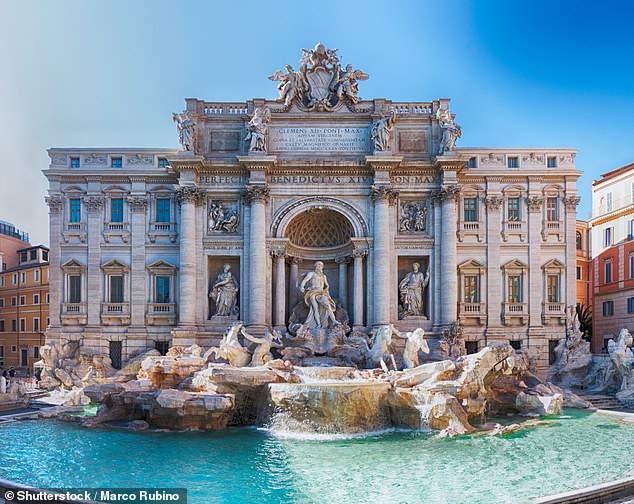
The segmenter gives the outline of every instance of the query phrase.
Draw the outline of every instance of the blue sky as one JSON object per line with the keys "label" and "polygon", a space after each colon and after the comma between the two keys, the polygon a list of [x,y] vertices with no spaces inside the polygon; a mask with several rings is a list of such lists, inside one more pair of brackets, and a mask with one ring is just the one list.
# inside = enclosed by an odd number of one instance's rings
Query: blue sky
{"label": "blue sky", "polygon": [[578,185],[582,200],[578,216],[589,217],[591,180],[605,172],[634,161],[634,9],[630,2],[548,1],[503,2],[483,1],[234,1],[230,2],[158,1],[60,1],[3,0],[0,22],[0,146],[0,217],[31,233],[32,243],[48,243],[48,215],[43,200],[47,185],[40,171],[48,166],[47,148],[96,146],[177,147],[177,135],[170,113],[184,109],[184,97],[241,101],[255,97],[275,98],[275,86],[267,76],[300,58],[300,48],[312,48],[317,41],[340,49],[341,58],[371,75],[360,87],[361,97],[421,101],[448,96],[464,132],[458,146],[519,147],[577,147],[577,166],[585,172]]}

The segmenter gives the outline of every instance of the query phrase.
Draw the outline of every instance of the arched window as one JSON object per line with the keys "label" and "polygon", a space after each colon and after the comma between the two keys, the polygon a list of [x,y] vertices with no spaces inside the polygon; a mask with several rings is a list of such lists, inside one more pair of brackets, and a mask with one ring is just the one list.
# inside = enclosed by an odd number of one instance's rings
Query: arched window
{"label": "arched window", "polygon": [[577,231],[576,232],[576,249],[578,250],[582,250],[582,236],[581,232]]}

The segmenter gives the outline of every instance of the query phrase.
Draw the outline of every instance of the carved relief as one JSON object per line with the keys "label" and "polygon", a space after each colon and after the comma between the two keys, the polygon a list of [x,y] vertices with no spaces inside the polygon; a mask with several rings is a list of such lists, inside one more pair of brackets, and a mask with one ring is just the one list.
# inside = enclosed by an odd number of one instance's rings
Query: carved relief
{"label": "carved relief", "polygon": [[498,154],[492,153],[488,153],[490,154],[480,156],[480,164],[484,166],[503,166],[505,165],[503,156]]}
{"label": "carved relief", "polygon": [[527,166],[540,166],[544,165],[545,161],[543,155],[534,153],[530,153],[530,154],[522,156],[522,165]]}
{"label": "carved relief", "polygon": [[543,197],[539,196],[529,196],[526,200],[529,212],[540,212],[542,208],[543,202]]}
{"label": "carved relief", "polygon": [[145,213],[148,205],[148,198],[145,196],[140,196],[128,196],[126,200],[130,208],[133,213]]}
{"label": "carved relief", "polygon": [[107,165],[107,156],[94,153],[92,153],[84,157],[84,164],[89,165]]}
{"label": "carved relief", "polygon": [[66,155],[54,155],[52,156],[51,157],[51,164],[57,166],[66,166],[68,161],[66,160],[68,159]]}
{"label": "carved relief", "polygon": [[227,206],[220,201],[209,201],[208,206],[208,224],[207,228],[209,234],[214,233],[235,233],[238,231],[239,221],[239,217],[237,207],[236,205]]}
{"label": "carved relief", "polygon": [[126,156],[126,160],[129,165],[153,165],[154,160],[152,155],[147,155],[138,153],[133,156]]}
{"label": "carved relief", "polygon": [[90,196],[85,196],[83,199],[84,204],[89,212],[97,212],[101,210],[103,206],[103,196],[96,196],[92,195]]}
{"label": "carved relief", "polygon": [[399,223],[399,233],[422,233],[427,231],[427,213],[428,205],[426,200],[421,202],[401,202],[401,213]]}
{"label": "carved relief", "polygon": [[559,155],[558,158],[558,166],[572,166],[574,165],[575,155],[573,154],[567,154],[563,155]]}
{"label": "carved relief", "polygon": [[434,194],[433,198],[437,203],[441,204],[446,201],[454,201],[458,199],[460,194],[461,188],[459,185],[454,184],[442,187],[438,192]]}
{"label": "carved relief", "polygon": [[394,190],[392,186],[388,185],[371,185],[371,196],[372,200],[376,202],[382,200],[387,200],[391,204],[393,203],[398,195],[398,192]]}
{"label": "carved relief", "polygon": [[428,152],[427,137],[427,133],[424,131],[400,131],[398,135],[398,147],[400,152]]}
{"label": "carved relief", "polygon": [[179,204],[188,203],[192,203],[196,205],[202,204],[205,200],[205,196],[204,192],[197,187],[193,186],[177,186],[176,189],[176,199]]}
{"label": "carved relief", "polygon": [[52,213],[60,214],[63,206],[63,201],[61,195],[51,195],[46,197],[45,198],[45,202],[49,207],[51,215]]}
{"label": "carved relief", "polygon": [[500,210],[503,204],[504,200],[504,198],[500,196],[495,195],[493,196],[488,196],[484,198],[484,202],[487,209],[488,210]]}
{"label": "carved relief", "polygon": [[571,210],[575,210],[581,199],[580,197],[576,195],[571,195],[573,196],[568,196],[564,197],[563,201],[566,208],[566,209]]}
{"label": "carved relief", "polygon": [[338,49],[328,49],[319,42],[314,49],[308,50],[302,49],[304,54],[300,62],[299,71],[295,71],[291,65],[286,65],[286,72],[278,71],[268,79],[279,82],[277,87],[279,94],[277,101],[283,103],[288,109],[294,101],[303,110],[333,111],[345,103],[349,105],[355,105],[362,100],[358,95],[358,80],[367,80],[369,76],[360,70],[353,70],[352,65],[347,65],[345,69],[341,67],[339,58],[337,54]]}
{"label": "carved relief", "polygon": [[242,193],[244,204],[250,205],[253,203],[259,203],[261,202],[266,203],[269,198],[270,188],[266,185],[247,185]]}

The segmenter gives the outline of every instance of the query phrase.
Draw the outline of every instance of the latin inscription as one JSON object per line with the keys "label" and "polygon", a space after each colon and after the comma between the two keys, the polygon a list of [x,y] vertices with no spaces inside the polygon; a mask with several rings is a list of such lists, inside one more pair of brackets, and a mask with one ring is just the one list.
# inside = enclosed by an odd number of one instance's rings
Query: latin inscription
{"label": "latin inscription", "polygon": [[199,176],[199,183],[212,184],[245,184],[249,181],[247,178],[239,175],[215,175],[211,176]]}
{"label": "latin inscription", "polygon": [[340,128],[270,128],[269,150],[275,152],[367,152],[369,148],[369,128]]}
{"label": "latin inscription", "polygon": [[372,177],[368,176],[335,176],[313,175],[274,175],[270,177],[270,183],[275,184],[348,184],[370,184],[372,181]]}

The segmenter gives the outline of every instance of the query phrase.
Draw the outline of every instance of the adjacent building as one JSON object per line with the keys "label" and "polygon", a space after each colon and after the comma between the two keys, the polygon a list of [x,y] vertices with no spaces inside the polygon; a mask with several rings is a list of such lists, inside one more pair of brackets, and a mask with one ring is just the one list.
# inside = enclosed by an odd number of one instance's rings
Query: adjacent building
{"label": "adjacent building", "polygon": [[175,115],[183,149],[50,149],[48,166],[51,251],[51,309],[48,336],[52,341],[79,340],[86,351],[110,354],[115,366],[141,350],[196,343],[205,347],[217,342],[231,321],[240,317],[254,334],[275,328],[290,330],[305,317],[307,301],[300,289],[302,278],[321,260],[338,317],[345,317],[353,329],[362,330],[390,322],[404,331],[423,326],[429,339],[438,338],[457,321],[462,327],[468,351],[475,351],[491,340],[509,340],[517,348],[534,350],[540,370],[548,368],[549,354],[565,332],[567,307],[577,304],[576,229],[577,186],[576,150],[564,148],[456,148],[455,143],[461,133],[446,99],[418,102],[395,102],[385,99],[362,100],[358,95],[359,82],[368,74],[340,65],[337,53],[320,45],[305,53],[299,71],[278,72],[271,78],[280,81],[278,98],[226,103],[187,99],[184,113]]}
{"label": "adjacent building", "polygon": [[634,332],[634,164],[630,164],[606,173],[598,180],[593,181],[593,209],[591,218],[593,257],[592,265],[594,305],[593,316],[593,350],[598,352],[605,348],[608,340],[617,337],[620,329],[625,327]]}
{"label": "adjacent building", "polygon": [[589,222],[585,221],[577,220],[576,227],[576,262],[577,304],[592,309],[593,303],[592,278],[592,262],[591,231]]}
{"label": "adjacent building", "polygon": [[21,248],[15,252],[17,265],[0,272],[0,367],[32,368],[34,363],[40,359],[40,349],[45,343],[45,333],[49,320],[49,285],[48,248],[40,245]]}
{"label": "adjacent building", "polygon": [[28,233],[20,230],[10,223],[0,220],[0,271],[5,271],[18,265],[18,257],[16,254],[19,249],[30,246]]}

